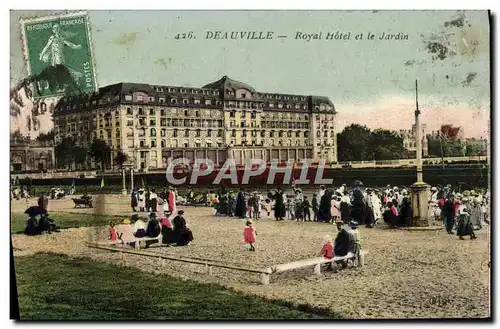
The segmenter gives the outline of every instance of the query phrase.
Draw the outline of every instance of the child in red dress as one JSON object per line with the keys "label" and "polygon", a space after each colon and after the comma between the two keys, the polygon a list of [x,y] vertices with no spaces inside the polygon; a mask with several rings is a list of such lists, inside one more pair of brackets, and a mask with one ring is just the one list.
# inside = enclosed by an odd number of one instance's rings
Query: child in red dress
{"label": "child in red dress", "polygon": [[[332,238],[328,235],[326,235],[323,239],[324,244],[322,248],[320,253],[324,258],[329,260],[333,259],[334,255]],[[331,270],[332,268],[332,262],[329,262],[328,265],[328,270]]]}
{"label": "child in red dress", "polygon": [[108,228],[109,234],[109,239],[110,241],[114,241],[118,240],[118,235],[117,231],[113,222],[110,222],[110,227]]}
{"label": "child in red dress", "polygon": [[247,220],[246,224],[247,226],[244,230],[244,240],[245,242],[248,246],[250,251],[255,251],[255,246],[254,246],[256,239],[256,232],[254,228],[252,226],[252,222],[251,220]]}

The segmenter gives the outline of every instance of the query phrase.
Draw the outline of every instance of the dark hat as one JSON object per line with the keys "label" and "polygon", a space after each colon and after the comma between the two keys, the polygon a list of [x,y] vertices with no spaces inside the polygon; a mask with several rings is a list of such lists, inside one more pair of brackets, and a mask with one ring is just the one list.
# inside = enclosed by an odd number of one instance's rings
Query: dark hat
{"label": "dark hat", "polygon": [[131,220],[134,222],[135,222],[139,219],[139,215],[138,214],[134,214],[131,216]]}
{"label": "dark hat", "polygon": [[178,213],[178,215],[183,215],[184,214],[184,210],[179,210]]}
{"label": "dark hat", "polygon": [[152,218],[156,218],[156,213],[155,212],[151,212],[149,216]]}
{"label": "dark hat", "polygon": [[351,221],[349,225],[351,226],[349,227],[356,228],[358,226],[358,222],[356,221]]}

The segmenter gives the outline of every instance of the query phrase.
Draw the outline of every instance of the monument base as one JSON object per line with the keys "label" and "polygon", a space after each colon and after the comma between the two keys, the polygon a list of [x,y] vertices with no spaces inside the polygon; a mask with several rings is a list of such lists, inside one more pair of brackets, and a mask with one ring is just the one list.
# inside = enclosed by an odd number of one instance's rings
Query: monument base
{"label": "monument base", "polygon": [[424,182],[416,182],[410,187],[411,191],[411,203],[413,212],[411,226],[414,227],[425,227],[429,226],[429,204],[430,186]]}

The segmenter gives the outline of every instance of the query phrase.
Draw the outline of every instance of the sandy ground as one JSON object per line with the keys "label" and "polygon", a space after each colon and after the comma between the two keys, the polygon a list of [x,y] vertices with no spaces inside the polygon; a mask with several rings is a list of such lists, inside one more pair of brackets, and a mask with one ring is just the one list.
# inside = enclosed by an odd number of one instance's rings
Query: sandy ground
{"label": "sandy ground", "polygon": [[[368,252],[364,268],[352,268],[336,273],[324,271],[320,276],[313,275],[313,268],[292,271],[271,276],[271,284],[267,286],[261,284],[259,275],[224,269],[212,268],[212,275],[205,274],[203,266],[166,261],[162,268],[156,259],[111,253],[88,248],[83,244],[87,241],[101,241],[106,238],[105,228],[84,228],[64,230],[60,233],[35,237],[13,235],[14,254],[18,256],[39,252],[56,252],[76,256],[83,256],[127,266],[134,266],[142,270],[157,273],[164,273],[181,278],[222,284],[240,291],[270,298],[277,298],[329,308],[349,318],[417,318],[486,317],[490,315],[489,301],[490,273],[487,264],[490,254],[489,227],[477,232],[478,239],[460,241],[456,235],[449,235],[442,231],[409,231],[385,229],[381,227],[370,229],[360,228],[363,246]],[[329,224],[285,221],[281,223],[264,218],[255,224],[257,231],[257,252],[246,251],[242,239],[245,220],[213,217],[209,208],[186,208],[188,226],[193,230],[194,241],[186,247],[150,248],[149,251],[165,254],[205,258],[256,268],[265,268],[269,266],[316,256],[321,248],[323,235],[336,236],[335,226]],[[126,199],[107,197],[106,213],[129,215]],[[51,211],[73,211],[70,201],[50,202]],[[12,210],[25,209],[25,204],[19,207],[13,203]],[[76,210],[80,212],[90,212],[96,210]]]}

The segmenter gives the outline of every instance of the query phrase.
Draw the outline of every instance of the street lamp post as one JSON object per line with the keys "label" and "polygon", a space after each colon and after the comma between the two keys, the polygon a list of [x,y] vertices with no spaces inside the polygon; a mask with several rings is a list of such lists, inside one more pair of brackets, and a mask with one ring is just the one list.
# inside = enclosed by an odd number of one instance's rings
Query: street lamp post
{"label": "street lamp post", "polygon": [[122,171],[122,195],[126,196],[127,194],[126,183],[125,172],[125,168],[123,165],[121,169]]}

